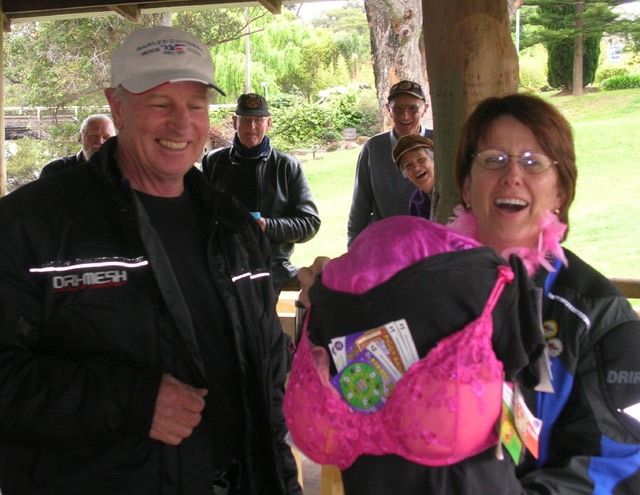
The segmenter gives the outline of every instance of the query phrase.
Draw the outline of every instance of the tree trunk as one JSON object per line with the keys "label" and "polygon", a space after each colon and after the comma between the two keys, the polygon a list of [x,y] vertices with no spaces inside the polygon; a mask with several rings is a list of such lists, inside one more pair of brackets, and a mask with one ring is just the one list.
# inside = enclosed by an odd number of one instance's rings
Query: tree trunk
{"label": "tree trunk", "polygon": [[446,223],[455,205],[460,203],[460,196],[454,181],[453,164],[460,130],[466,118],[479,102],[489,96],[500,96],[516,92],[518,83],[518,60],[511,37],[507,2],[498,2],[491,0],[422,0],[424,16],[423,22],[428,72],[433,110],[436,169],[436,182],[433,196],[432,219],[440,223]]}
{"label": "tree trunk", "polygon": [[[420,0],[364,0],[364,4],[370,32],[373,67],[378,100],[383,118],[383,128],[388,129],[392,124],[389,114],[384,110],[384,106],[387,102],[389,88],[395,83],[405,79],[420,83],[427,95],[429,91],[426,67],[421,53],[421,7]],[[431,113],[427,112],[422,123],[431,128]]]}
{"label": "tree trunk", "polygon": [[[3,46],[4,40],[4,31],[0,31],[0,63],[0,90],[2,90],[0,109],[1,110],[0,117],[0,197],[5,196],[7,192],[6,161],[5,157],[6,153],[5,148],[5,139],[4,102],[4,75],[3,71],[4,63],[4,50]],[[0,19],[4,19],[4,16],[2,8],[2,0],[0,0]]]}
{"label": "tree trunk", "polygon": [[584,12],[585,7],[584,2],[578,2],[576,5],[576,27],[577,35],[574,41],[573,77],[573,96],[581,96],[583,93],[583,70],[584,48],[584,22],[581,16]]}
{"label": "tree trunk", "polygon": [[507,0],[509,16],[510,22],[514,17],[517,11],[517,10],[521,8],[525,1],[525,0]]}

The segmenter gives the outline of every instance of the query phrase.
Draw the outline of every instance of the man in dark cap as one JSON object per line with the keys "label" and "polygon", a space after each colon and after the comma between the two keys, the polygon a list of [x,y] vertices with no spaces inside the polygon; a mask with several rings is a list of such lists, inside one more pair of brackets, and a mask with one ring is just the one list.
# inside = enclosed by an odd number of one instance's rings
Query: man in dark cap
{"label": "man in dark cap", "polygon": [[202,160],[202,169],[206,177],[215,189],[230,192],[252,213],[270,241],[272,252],[271,270],[274,289],[278,295],[284,285],[297,275],[298,268],[291,265],[289,260],[296,243],[306,242],[314,237],[320,226],[320,218],[300,162],[290,155],[273,149],[266,134],[271,126],[271,117],[266,100],[261,95],[250,93],[239,96],[233,122],[236,132],[232,146],[209,152]]}
{"label": "man in dark cap", "polygon": [[377,134],[365,143],[358,158],[352,201],[348,221],[348,246],[350,246],[360,232],[371,223],[391,216],[407,214],[407,207],[411,196],[415,189],[414,185],[398,171],[392,159],[392,150],[403,135],[418,134],[432,139],[432,130],[424,128],[421,124],[421,120],[428,108],[428,104],[422,88],[418,83],[404,80],[397,83],[391,87],[386,106],[393,120],[392,130]]}

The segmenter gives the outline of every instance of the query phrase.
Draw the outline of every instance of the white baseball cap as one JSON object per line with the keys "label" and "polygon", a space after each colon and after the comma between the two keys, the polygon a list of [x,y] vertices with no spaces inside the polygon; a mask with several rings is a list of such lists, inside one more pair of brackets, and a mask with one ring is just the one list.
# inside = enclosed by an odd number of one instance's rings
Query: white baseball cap
{"label": "white baseball cap", "polygon": [[193,35],[172,27],[162,26],[135,31],[128,35],[111,58],[111,87],[116,88],[121,85],[128,91],[135,94],[143,93],[167,82],[193,81],[200,82],[216,90],[225,97],[227,95],[213,82],[214,68],[210,53],[207,47]]}

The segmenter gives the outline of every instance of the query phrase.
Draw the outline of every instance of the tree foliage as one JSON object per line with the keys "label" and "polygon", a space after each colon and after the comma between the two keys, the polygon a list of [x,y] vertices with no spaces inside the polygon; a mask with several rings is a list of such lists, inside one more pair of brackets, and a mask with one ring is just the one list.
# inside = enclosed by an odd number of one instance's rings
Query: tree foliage
{"label": "tree foliage", "polygon": [[6,147],[5,152],[5,157],[7,165],[7,174],[8,180],[7,189],[9,193],[22,185],[32,181],[38,177],[40,170],[50,158],[45,149],[43,141],[30,137],[23,137],[17,142],[13,142],[11,146]]}
{"label": "tree foliage", "polygon": [[[288,10],[278,17],[268,16],[257,20],[252,26],[250,37],[251,57],[251,86],[253,91],[262,92],[263,82],[267,85],[269,96],[274,97],[283,92],[288,92],[295,86],[302,92],[308,101],[314,100],[318,91],[334,85],[347,84],[356,79],[367,78],[370,71],[370,61],[368,33],[361,29],[363,21],[366,27],[366,19],[362,9],[346,8],[338,10],[334,18],[345,17],[340,23],[345,28],[340,30],[330,29],[321,24],[307,25]],[[214,46],[212,52],[215,58],[217,82],[233,97],[244,91],[244,41],[239,39]],[[233,102],[233,98],[228,98],[224,101]],[[346,72],[340,68],[346,65]]]}
{"label": "tree foliage", "polygon": [[[104,104],[102,89],[109,84],[109,61],[113,52],[126,36],[137,27],[117,16],[16,24],[11,33],[5,34],[5,67],[4,74],[9,87],[7,105],[60,107],[74,105]],[[161,15],[143,15],[142,27],[154,26],[161,22]]]}
{"label": "tree foliage", "polygon": [[[546,46],[549,54],[548,63],[548,81],[552,87],[568,89],[573,86],[574,56],[574,42],[577,37],[581,37],[584,44],[582,86],[594,82],[600,50],[600,40],[603,34],[619,34],[625,31],[632,36],[635,29],[624,19],[611,9],[625,2],[625,0],[604,0],[597,2],[579,2],[575,0],[530,0],[521,11],[521,29],[520,50],[542,42]],[[576,7],[578,3],[584,4],[584,12],[578,15]]]}
{"label": "tree foliage", "polygon": [[[14,25],[12,32],[5,34],[5,102],[7,106],[52,107],[56,113],[68,106],[79,106],[77,120],[37,128],[39,140],[20,140],[20,151],[8,156],[8,170],[16,185],[34,177],[33,170],[22,171],[22,164],[32,163],[37,171],[50,159],[75,153],[78,149],[78,126],[84,117],[106,103],[102,89],[109,86],[109,61],[113,53],[127,35],[134,30],[159,25],[172,25],[196,35],[209,47],[214,61],[216,82],[227,92],[227,98],[218,98],[217,103],[235,103],[238,95],[245,91],[245,58],[244,39],[248,32],[251,50],[251,90],[257,92],[268,91],[270,104],[275,108],[277,99],[297,107],[295,113],[284,117],[295,130],[286,144],[289,148],[296,143],[335,140],[343,120],[329,104],[316,108],[317,93],[326,88],[358,82],[370,84],[373,79],[367,21],[362,7],[352,4],[334,11],[325,23],[304,22],[291,12],[285,10],[281,16],[273,16],[261,7],[250,8],[248,22],[244,15],[244,9],[215,9],[148,15],[143,15],[141,25],[134,25],[116,15],[68,20],[47,21]],[[363,112],[363,122],[376,122],[376,117]],[[228,130],[228,123],[224,118],[218,123],[224,131]],[[318,112],[318,116],[303,116],[305,112]]]}

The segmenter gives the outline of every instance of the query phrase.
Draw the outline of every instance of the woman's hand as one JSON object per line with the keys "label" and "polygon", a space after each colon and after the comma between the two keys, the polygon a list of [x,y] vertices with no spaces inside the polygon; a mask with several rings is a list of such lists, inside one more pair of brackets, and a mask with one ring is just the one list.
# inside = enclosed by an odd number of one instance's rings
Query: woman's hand
{"label": "woman's hand", "polygon": [[301,291],[297,299],[306,307],[310,306],[309,294],[309,290],[315,281],[316,276],[321,273],[326,265],[331,259],[327,257],[321,256],[315,259],[312,265],[313,266],[300,268],[297,277],[301,284]]}

